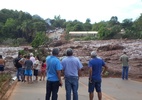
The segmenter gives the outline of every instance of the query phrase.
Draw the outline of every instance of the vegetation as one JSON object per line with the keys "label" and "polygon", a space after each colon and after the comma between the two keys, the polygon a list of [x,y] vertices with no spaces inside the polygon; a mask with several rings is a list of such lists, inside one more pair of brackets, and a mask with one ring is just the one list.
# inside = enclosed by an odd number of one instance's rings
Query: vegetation
{"label": "vegetation", "polygon": [[0,79],[0,94],[2,92],[1,89],[2,87],[3,89],[2,85],[3,87],[3,83],[11,78],[11,75],[6,73],[2,74],[1,72],[0,75],[1,76]]}
{"label": "vegetation", "polygon": [[[46,31],[53,30],[57,28],[63,28],[65,29],[67,34],[65,36],[66,39],[70,39],[69,35],[69,31],[98,31],[98,35],[97,38],[95,37],[91,37],[88,36],[82,39],[86,40],[93,39],[104,39],[121,38],[116,36],[119,34],[117,33],[121,33],[121,37],[123,38],[136,38],[134,39],[140,38],[141,40],[142,36],[142,13],[136,20],[132,21],[132,19],[124,19],[122,23],[119,22],[117,16],[112,16],[109,21],[99,21],[101,22],[91,24],[91,20],[88,18],[87,18],[85,23],[83,23],[77,20],[71,21],[66,21],[65,19],[61,19],[60,14],[59,16],[55,16],[54,19],[47,18],[45,20],[38,15],[33,15],[33,16],[26,12],[14,10],[3,9],[1,10],[0,11],[0,42],[4,44],[8,44],[17,46],[22,44],[25,43],[31,43],[33,47],[37,47],[40,45],[44,44],[45,40],[49,41],[48,36],[46,39]],[[123,33],[122,31],[123,29]]]}
{"label": "vegetation", "polygon": [[31,44],[33,48],[34,46],[35,48],[40,47],[38,46],[42,45],[48,41],[49,40],[47,36],[46,38],[46,35],[44,33],[40,32],[38,32],[35,37]]}

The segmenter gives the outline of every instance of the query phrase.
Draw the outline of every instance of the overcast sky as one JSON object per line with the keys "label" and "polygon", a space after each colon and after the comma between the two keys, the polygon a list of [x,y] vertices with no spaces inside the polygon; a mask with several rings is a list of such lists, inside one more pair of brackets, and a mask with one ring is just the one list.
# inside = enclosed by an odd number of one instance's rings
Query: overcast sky
{"label": "overcast sky", "polygon": [[45,19],[50,18],[50,19],[54,19],[55,14],[56,16],[60,15],[61,17],[61,19],[72,20],[72,21],[76,19],[82,22],[85,22],[87,18],[90,18],[91,22],[91,23],[98,22],[103,21],[101,20],[108,21],[112,16],[116,16],[118,17],[118,21],[123,22],[121,21],[127,18],[131,18],[134,20],[138,18],[142,12],[142,0],[0,0],[0,10],[4,8],[9,9],[21,11],[19,10],[30,13],[31,15],[35,15],[36,14]]}

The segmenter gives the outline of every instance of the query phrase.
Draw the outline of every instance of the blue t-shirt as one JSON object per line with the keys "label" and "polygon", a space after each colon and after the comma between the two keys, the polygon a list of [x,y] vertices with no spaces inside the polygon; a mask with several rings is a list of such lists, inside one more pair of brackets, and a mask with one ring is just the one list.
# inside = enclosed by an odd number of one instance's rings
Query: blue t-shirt
{"label": "blue t-shirt", "polygon": [[88,66],[91,67],[92,67],[92,79],[97,81],[101,81],[101,78],[102,68],[105,64],[105,63],[101,58],[95,57],[97,58],[93,58],[89,61]]}
{"label": "blue t-shirt", "polygon": [[46,59],[47,73],[47,80],[50,81],[59,81],[57,73],[58,70],[62,70],[62,66],[59,59],[55,56],[48,56]]}
{"label": "blue t-shirt", "polygon": [[62,61],[62,64],[65,76],[65,77],[74,76],[78,76],[78,70],[80,70],[83,66],[78,58],[73,56],[71,56],[67,57],[69,56],[65,57]]}

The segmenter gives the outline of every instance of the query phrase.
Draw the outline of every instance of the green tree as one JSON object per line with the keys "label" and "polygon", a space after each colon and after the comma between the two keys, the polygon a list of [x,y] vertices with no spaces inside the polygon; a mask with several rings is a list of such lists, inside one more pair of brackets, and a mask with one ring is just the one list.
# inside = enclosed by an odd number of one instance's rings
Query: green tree
{"label": "green tree", "polygon": [[87,21],[83,24],[84,28],[83,30],[87,31],[91,31],[92,29],[92,25],[90,24],[91,20],[89,18],[85,20]]}
{"label": "green tree", "polygon": [[47,36],[46,37],[45,33],[41,32],[37,32],[35,37],[31,44],[32,46],[32,47],[36,48],[40,46],[41,45],[42,45],[48,41],[49,40]]}
{"label": "green tree", "polygon": [[132,19],[124,19],[122,23],[122,28],[127,29],[131,29],[133,24]]}
{"label": "green tree", "polygon": [[100,21],[102,22],[94,23],[92,26],[92,31],[99,31],[101,28],[106,27],[107,27],[108,23],[104,21]]}
{"label": "green tree", "polygon": [[14,38],[16,36],[15,32],[16,34],[16,29],[17,25],[16,27],[17,21],[11,18],[7,19],[7,20],[5,24],[2,29],[2,33],[4,37],[10,38]]}

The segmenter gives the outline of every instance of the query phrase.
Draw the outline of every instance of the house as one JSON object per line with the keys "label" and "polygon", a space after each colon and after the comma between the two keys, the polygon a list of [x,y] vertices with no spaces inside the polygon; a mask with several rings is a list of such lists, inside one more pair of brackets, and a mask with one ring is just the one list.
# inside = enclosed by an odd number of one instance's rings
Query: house
{"label": "house", "polygon": [[96,31],[70,31],[69,34],[71,37],[76,37],[89,36],[95,36],[99,33]]}

